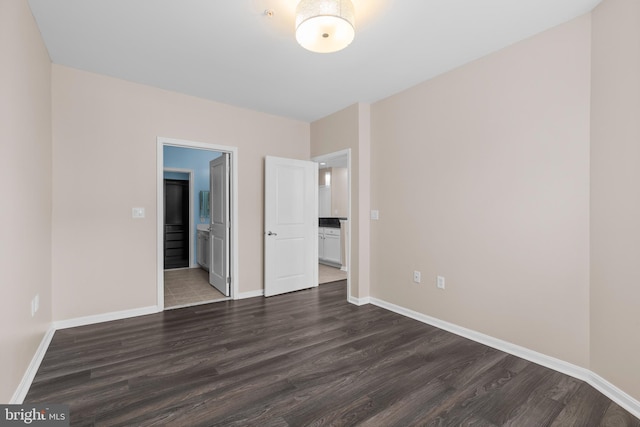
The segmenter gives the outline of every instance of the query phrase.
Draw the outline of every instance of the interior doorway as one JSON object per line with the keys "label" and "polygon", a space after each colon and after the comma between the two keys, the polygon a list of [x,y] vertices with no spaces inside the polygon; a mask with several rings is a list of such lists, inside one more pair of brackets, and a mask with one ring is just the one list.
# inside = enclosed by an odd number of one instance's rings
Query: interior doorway
{"label": "interior doorway", "polygon": [[[238,292],[237,267],[237,188],[237,163],[236,148],[204,143],[164,138],[158,138],[157,145],[158,189],[158,257],[157,302],[160,309],[176,308],[237,298]],[[212,186],[220,177],[210,178],[210,166],[217,158],[224,158],[228,167],[224,169],[224,180],[228,196],[224,200],[226,206],[215,205],[216,212],[227,211],[225,248],[220,247],[219,239],[210,239],[212,221],[209,214],[214,206],[210,195]],[[212,286],[209,273],[211,266],[217,266],[222,262],[225,266],[226,295],[221,293]],[[191,181],[187,181],[175,176],[176,172],[190,170]],[[186,191],[186,181],[191,190]],[[222,248],[224,256],[220,256]]]}
{"label": "interior doorway", "polygon": [[351,150],[348,149],[311,158],[318,164],[319,176],[318,184],[319,186],[318,223],[319,284],[347,279],[347,294],[351,295],[351,270],[350,266],[351,254],[351,226],[352,222],[351,201]]}

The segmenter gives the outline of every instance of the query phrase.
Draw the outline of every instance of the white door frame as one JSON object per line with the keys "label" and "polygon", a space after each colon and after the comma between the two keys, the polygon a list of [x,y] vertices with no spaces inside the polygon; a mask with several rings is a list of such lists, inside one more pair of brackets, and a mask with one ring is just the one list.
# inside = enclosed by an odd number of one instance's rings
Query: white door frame
{"label": "white door frame", "polygon": [[347,231],[348,237],[346,247],[346,256],[348,268],[347,273],[347,300],[351,299],[351,274],[353,267],[351,262],[352,234],[352,224],[353,220],[352,211],[352,170],[351,149],[350,148],[323,155],[312,157],[311,160],[318,163],[327,161],[337,157],[347,155],[347,175],[348,207],[348,212]]}
{"label": "white door frame", "polygon": [[[193,259],[193,236],[195,233],[193,220],[194,188],[194,171],[190,169],[172,168],[168,167],[163,169],[163,172],[174,172],[188,174],[189,176],[189,251],[188,249],[189,268],[193,268],[197,266]],[[163,175],[163,182],[164,180],[164,173]],[[164,211],[164,204],[163,206],[163,213]],[[164,217],[163,222],[164,224]],[[164,235],[163,240],[164,242]]]}
{"label": "white door frame", "polygon": [[231,182],[230,201],[231,211],[230,215],[231,225],[230,242],[231,248],[230,252],[231,294],[231,299],[239,299],[239,277],[238,248],[239,244],[238,233],[238,147],[161,137],[157,137],[156,149],[157,193],[156,219],[157,227],[157,306],[159,311],[164,310],[164,276],[163,226],[164,222],[163,195],[164,163],[163,149],[164,145],[223,152],[231,154],[230,166],[231,170]]}

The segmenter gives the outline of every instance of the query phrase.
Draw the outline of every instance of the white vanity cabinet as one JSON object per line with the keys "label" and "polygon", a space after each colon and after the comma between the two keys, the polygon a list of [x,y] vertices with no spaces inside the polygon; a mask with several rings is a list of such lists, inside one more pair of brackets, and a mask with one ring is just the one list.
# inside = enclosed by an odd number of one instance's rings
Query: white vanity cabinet
{"label": "white vanity cabinet", "polygon": [[324,258],[324,229],[323,227],[319,227],[318,232],[318,256],[320,260]]}
{"label": "white vanity cabinet", "polygon": [[209,269],[209,231],[197,230],[197,263],[204,269],[208,271]]}
{"label": "white vanity cabinet", "polygon": [[324,227],[319,227],[319,237],[318,241],[319,247],[319,261],[324,264],[331,265],[337,267],[341,267],[341,250],[342,246],[341,241],[341,233],[340,228]]}

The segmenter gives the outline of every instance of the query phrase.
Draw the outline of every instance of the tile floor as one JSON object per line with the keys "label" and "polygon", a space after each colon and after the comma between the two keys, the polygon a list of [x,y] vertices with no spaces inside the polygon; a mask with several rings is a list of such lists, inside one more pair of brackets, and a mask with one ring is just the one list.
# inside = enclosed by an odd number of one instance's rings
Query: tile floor
{"label": "tile floor", "polygon": [[319,269],[318,273],[319,281],[318,279],[319,284],[327,283],[342,280],[347,280],[347,272],[343,271],[338,268],[336,268],[322,264],[319,264]]}
{"label": "tile floor", "polygon": [[[199,268],[193,268],[191,269],[181,269],[165,270],[164,275],[164,285],[165,309],[177,308],[192,305],[208,303],[227,299],[224,295],[210,285],[208,279],[208,272]],[[348,274],[340,269],[321,264],[319,264],[319,284],[333,282],[346,279]]]}
{"label": "tile floor", "polygon": [[164,287],[165,309],[181,307],[212,302],[227,299],[224,295],[210,285],[208,279],[208,272],[199,268],[193,268],[189,269],[183,269],[165,270],[164,275]]}

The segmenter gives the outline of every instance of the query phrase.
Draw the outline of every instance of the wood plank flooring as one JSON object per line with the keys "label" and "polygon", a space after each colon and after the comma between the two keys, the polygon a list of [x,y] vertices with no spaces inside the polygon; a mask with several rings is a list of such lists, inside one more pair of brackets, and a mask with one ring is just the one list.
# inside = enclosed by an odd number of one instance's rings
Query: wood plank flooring
{"label": "wood plank flooring", "polygon": [[347,303],[345,282],[338,282],[277,297],[219,302],[135,318],[57,331],[25,401],[69,404],[72,426],[354,426],[640,426],[640,421],[588,385],[576,379],[369,304],[359,307]]}

